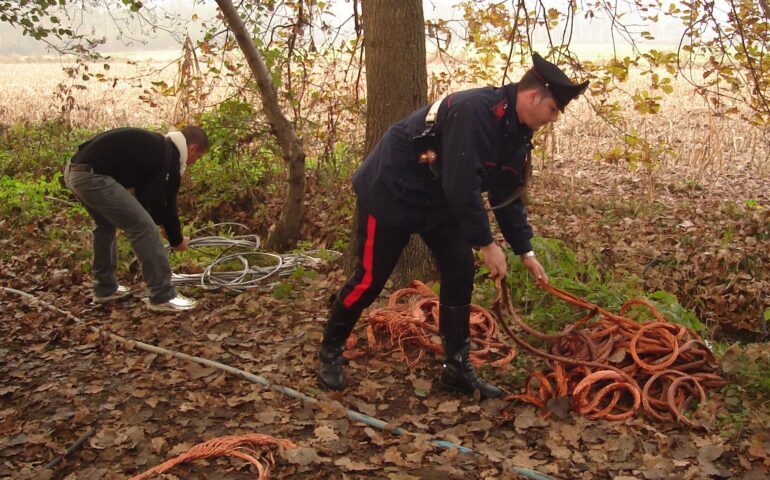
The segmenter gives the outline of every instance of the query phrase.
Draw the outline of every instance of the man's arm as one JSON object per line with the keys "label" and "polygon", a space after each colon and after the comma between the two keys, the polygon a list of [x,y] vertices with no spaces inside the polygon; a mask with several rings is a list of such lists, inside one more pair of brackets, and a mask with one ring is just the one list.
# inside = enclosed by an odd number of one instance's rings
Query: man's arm
{"label": "man's arm", "polygon": [[168,182],[166,181],[165,174],[156,176],[140,188],[136,188],[136,196],[139,201],[152,217],[156,224],[162,226],[164,234],[170,245],[175,248],[184,240],[181,230],[181,224],[178,217],[176,199],[180,181],[178,175],[171,174]]}
{"label": "man's arm", "polygon": [[181,223],[179,219],[177,207],[177,196],[181,181],[181,177],[178,172],[172,172],[169,176],[164,186],[165,198],[162,219],[162,225],[168,236],[169,243],[175,250],[183,250],[187,248],[187,240],[183,237],[181,229]]}
{"label": "man's arm", "polygon": [[473,245],[486,246],[493,242],[488,216],[481,194],[482,185],[481,174],[485,161],[491,157],[494,133],[487,109],[483,103],[472,97],[468,99],[457,100],[461,103],[451,106],[445,117],[440,120],[442,141],[441,146],[442,187],[451,211],[469,242]]}
{"label": "man's arm", "polygon": [[520,256],[522,263],[531,273],[539,283],[548,283],[548,277],[544,269],[537,259],[532,248],[531,239],[533,235],[531,226],[528,221],[526,209],[520,197],[510,204],[494,211],[496,219],[505,239],[511,246],[514,252]]}

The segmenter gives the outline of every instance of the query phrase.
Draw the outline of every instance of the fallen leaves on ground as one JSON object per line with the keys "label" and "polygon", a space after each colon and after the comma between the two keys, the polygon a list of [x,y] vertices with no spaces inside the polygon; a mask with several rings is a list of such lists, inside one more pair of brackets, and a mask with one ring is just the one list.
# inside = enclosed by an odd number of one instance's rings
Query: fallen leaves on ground
{"label": "fallen leaves on ground", "polygon": [[[678,426],[637,418],[618,423],[588,420],[568,413],[558,404],[547,406],[555,414],[545,420],[533,407],[516,406],[513,418],[500,417],[501,401],[478,401],[442,391],[437,383],[441,360],[431,356],[411,371],[398,360],[398,352],[369,352],[344,367],[351,386],[342,393],[321,391],[315,383],[315,356],[326,316],[326,301],[345,275],[339,270],[322,271],[316,279],[296,281],[284,299],[256,290],[236,295],[223,292],[189,292],[202,301],[199,310],[178,315],[149,313],[137,296],[116,305],[91,307],[89,279],[80,268],[65,269],[67,251],[35,239],[25,230],[0,239],[0,248],[15,252],[0,259],[0,280],[4,285],[31,293],[83,319],[83,325],[9,294],[0,294],[0,432],[0,479],[118,479],[131,477],[203,441],[227,435],[258,433],[291,440],[300,447],[278,453],[272,478],[385,478],[394,480],[476,478],[516,478],[513,467],[535,470],[562,479],[686,479],[727,478],[764,479],[770,477],[770,435],[758,430],[744,436],[719,432],[697,433]],[[640,275],[646,289],[665,288],[699,308],[712,325],[758,332],[754,316],[763,305],[754,305],[768,289],[767,209],[751,211],[740,203],[749,196],[770,207],[770,198],[751,182],[716,182],[705,190],[662,187],[650,208],[607,219],[609,198],[633,207],[641,195],[633,174],[617,166],[589,165],[573,170],[573,183],[552,176],[535,182],[532,220],[539,235],[568,239],[581,252],[601,251],[605,268]],[[318,404],[306,403],[222,372],[106,340],[90,331],[91,325],[133,339],[232,365],[318,398]],[[215,458],[178,466],[167,478],[253,479],[256,471],[238,459]],[[348,419],[346,409],[354,409],[411,433],[400,436]],[[44,467],[92,428],[95,434],[52,470]],[[436,438],[475,450],[473,455],[431,444]],[[136,290],[142,289],[140,276],[134,271],[128,280]],[[661,184],[672,186],[682,182],[660,178]],[[709,409],[721,409],[718,396]]]}

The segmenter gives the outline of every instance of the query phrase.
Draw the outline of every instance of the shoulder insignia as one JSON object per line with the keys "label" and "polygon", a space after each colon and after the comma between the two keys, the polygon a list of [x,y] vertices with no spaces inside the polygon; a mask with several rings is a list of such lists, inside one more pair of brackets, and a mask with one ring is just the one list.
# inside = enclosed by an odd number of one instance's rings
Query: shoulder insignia
{"label": "shoulder insignia", "polygon": [[493,116],[496,121],[500,121],[505,115],[508,106],[506,98],[491,108]]}

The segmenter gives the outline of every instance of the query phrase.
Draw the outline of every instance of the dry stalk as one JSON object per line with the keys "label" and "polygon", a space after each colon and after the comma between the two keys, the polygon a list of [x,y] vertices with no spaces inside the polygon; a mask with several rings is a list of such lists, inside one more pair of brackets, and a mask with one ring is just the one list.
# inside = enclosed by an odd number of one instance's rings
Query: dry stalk
{"label": "dry stalk", "polygon": [[[73,126],[99,129],[129,125],[158,125],[166,121],[176,124],[194,119],[210,103],[229,96],[238,88],[222,80],[203,89],[201,71],[207,67],[196,55],[193,42],[187,42],[177,70],[167,69],[169,59],[146,61],[159,56],[148,51],[143,59],[131,60],[116,58],[110,61],[110,74],[117,82],[93,82],[84,90],[73,90],[71,94],[77,107],[69,113]],[[626,106],[620,113],[624,129],[648,132],[649,138],[663,137],[677,154],[671,159],[663,159],[658,165],[657,176],[674,169],[698,177],[714,177],[724,169],[739,165],[758,173],[766,173],[770,167],[770,146],[765,140],[766,132],[750,125],[737,116],[716,117],[709,106],[682,80],[674,79],[674,93],[663,98],[659,114],[652,116],[637,113],[619,93],[608,100]],[[37,123],[60,116],[52,97],[56,87],[65,77],[57,61],[42,58],[3,63],[0,78],[0,124]],[[543,154],[542,173],[556,165],[564,179],[618,144],[617,134],[602,121],[583,98],[571,103],[565,114],[553,127],[553,135],[547,137]],[[363,121],[360,110],[345,109],[330,103],[329,108],[337,108],[336,134],[340,141],[355,147]],[[140,99],[148,94],[144,84],[149,80],[162,80],[174,85],[178,93],[173,97],[154,96],[151,104]],[[336,79],[333,66],[320,63],[313,77],[316,85],[330,84]],[[308,155],[321,155],[327,146],[320,136],[308,135]],[[647,88],[649,78],[633,73],[623,87],[626,91]],[[328,108],[311,109],[306,124],[325,124]],[[476,86],[441,83],[432,87],[431,96],[439,96],[445,88],[450,91]],[[432,65],[431,69],[440,69],[443,65]],[[512,72],[511,77],[515,79],[520,72]],[[726,159],[721,152],[731,155]]]}
{"label": "dry stalk", "polygon": [[169,124],[179,126],[194,123],[196,118],[202,113],[202,101],[206,96],[203,91],[203,77],[194,46],[189,36],[187,36],[183,45],[182,55],[179,61],[178,70],[173,89],[176,93],[176,99],[169,120]]}

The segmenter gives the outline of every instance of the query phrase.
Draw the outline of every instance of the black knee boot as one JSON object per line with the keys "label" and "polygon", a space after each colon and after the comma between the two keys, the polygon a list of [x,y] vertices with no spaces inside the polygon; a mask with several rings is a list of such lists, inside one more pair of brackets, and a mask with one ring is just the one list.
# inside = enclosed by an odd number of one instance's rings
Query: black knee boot
{"label": "black knee boot", "polygon": [[344,345],[352,330],[361,312],[348,309],[336,298],[331,307],[322,342],[318,355],[320,363],[317,379],[320,385],[332,390],[342,390],[344,386],[344,379],[342,370]]}
{"label": "black knee boot", "polygon": [[482,398],[496,398],[502,396],[502,390],[481,380],[469,359],[470,345],[470,305],[454,306],[440,305],[439,324],[439,329],[445,352],[446,359],[440,379],[441,385],[446,389],[471,395],[475,390],[479,390]]}

